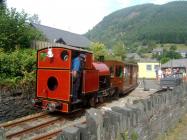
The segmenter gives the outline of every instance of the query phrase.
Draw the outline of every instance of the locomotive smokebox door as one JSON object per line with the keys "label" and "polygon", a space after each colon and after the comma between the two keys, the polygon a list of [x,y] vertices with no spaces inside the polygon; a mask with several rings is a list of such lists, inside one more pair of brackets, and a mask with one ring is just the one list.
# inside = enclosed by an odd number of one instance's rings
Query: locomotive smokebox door
{"label": "locomotive smokebox door", "polygon": [[71,76],[69,71],[65,70],[47,70],[39,69],[37,73],[39,76],[38,75],[37,90],[37,96],[40,97],[53,99],[67,101],[69,100],[70,90],[70,76]]}

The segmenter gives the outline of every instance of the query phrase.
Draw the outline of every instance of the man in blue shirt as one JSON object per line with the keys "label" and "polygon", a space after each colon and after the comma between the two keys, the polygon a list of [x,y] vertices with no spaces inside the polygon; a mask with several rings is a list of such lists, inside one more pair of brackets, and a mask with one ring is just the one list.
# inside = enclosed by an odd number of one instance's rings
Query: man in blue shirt
{"label": "man in blue shirt", "polygon": [[83,67],[81,63],[85,61],[85,55],[83,54],[81,54],[77,56],[73,59],[72,64],[72,69],[73,85],[73,100],[74,102],[77,101],[78,92],[80,85],[81,76],[81,72],[83,68],[81,67]]}
{"label": "man in blue shirt", "polygon": [[72,65],[72,70],[73,78],[76,78],[77,77],[77,73],[80,72],[80,62],[81,64],[80,60],[79,55],[77,58],[76,56],[73,60]]}

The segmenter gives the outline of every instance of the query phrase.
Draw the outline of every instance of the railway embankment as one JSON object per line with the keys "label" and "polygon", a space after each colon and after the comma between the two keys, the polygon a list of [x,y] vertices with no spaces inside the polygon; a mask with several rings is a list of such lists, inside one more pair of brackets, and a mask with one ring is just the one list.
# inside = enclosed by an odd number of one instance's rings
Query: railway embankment
{"label": "railway embankment", "polygon": [[0,89],[0,123],[3,122],[11,120],[33,113],[37,111],[33,108],[32,102],[31,104],[31,99],[33,99],[35,95],[36,94],[32,91],[35,91],[33,87],[35,86],[31,85],[30,86],[20,87],[22,88],[10,89],[4,88]]}
{"label": "railway embankment", "polygon": [[87,110],[86,117],[86,123],[82,124],[78,124],[70,127],[64,128],[60,134],[57,139],[60,140],[92,140],[124,140],[128,139],[135,140],[154,140],[158,135],[162,134],[171,128],[175,127],[178,121],[186,114],[187,110],[187,87],[186,83],[176,87],[172,90],[162,91],[151,94],[146,98],[137,100],[135,100],[131,103],[125,103],[124,105],[107,107],[100,109],[90,108],[92,109]]}

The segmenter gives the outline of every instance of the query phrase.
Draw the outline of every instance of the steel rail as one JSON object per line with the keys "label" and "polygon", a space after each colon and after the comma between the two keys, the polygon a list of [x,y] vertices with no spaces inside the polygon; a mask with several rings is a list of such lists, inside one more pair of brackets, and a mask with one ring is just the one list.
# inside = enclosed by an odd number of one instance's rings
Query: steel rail
{"label": "steel rail", "polygon": [[57,136],[57,133],[58,135],[61,131],[62,133],[62,129],[57,129],[59,130],[56,130],[52,132],[47,133],[31,139],[34,140],[46,140],[55,136]]}
{"label": "steel rail", "polygon": [[18,124],[28,121],[41,117],[42,118],[46,116],[48,114],[45,112],[41,112],[43,113],[39,113],[32,115],[30,115],[26,117],[19,119],[15,120],[0,124],[0,127],[4,127],[5,128],[17,125]]}
{"label": "steel rail", "polygon": [[56,119],[56,117],[46,122],[40,124],[33,127],[28,128],[14,133],[6,135],[6,138],[9,139],[13,138],[14,137],[19,136],[23,134],[27,133],[36,129],[39,129],[49,125],[61,119],[61,117],[57,117]]}

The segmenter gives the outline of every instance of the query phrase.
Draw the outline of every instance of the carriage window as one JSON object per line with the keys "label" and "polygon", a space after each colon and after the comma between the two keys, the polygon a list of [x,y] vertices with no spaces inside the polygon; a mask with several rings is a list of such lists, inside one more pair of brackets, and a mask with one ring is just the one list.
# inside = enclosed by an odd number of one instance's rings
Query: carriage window
{"label": "carriage window", "polygon": [[116,71],[115,76],[118,77],[122,77],[123,75],[123,70],[122,66],[116,66]]}
{"label": "carriage window", "polygon": [[125,67],[123,72],[125,77],[128,77],[128,69],[126,68]]}
{"label": "carriage window", "polygon": [[68,51],[66,50],[65,50],[61,52],[61,58],[63,61],[67,61],[69,57]]}
{"label": "carriage window", "polygon": [[111,77],[114,77],[114,67],[112,66],[110,66],[110,73]]}

